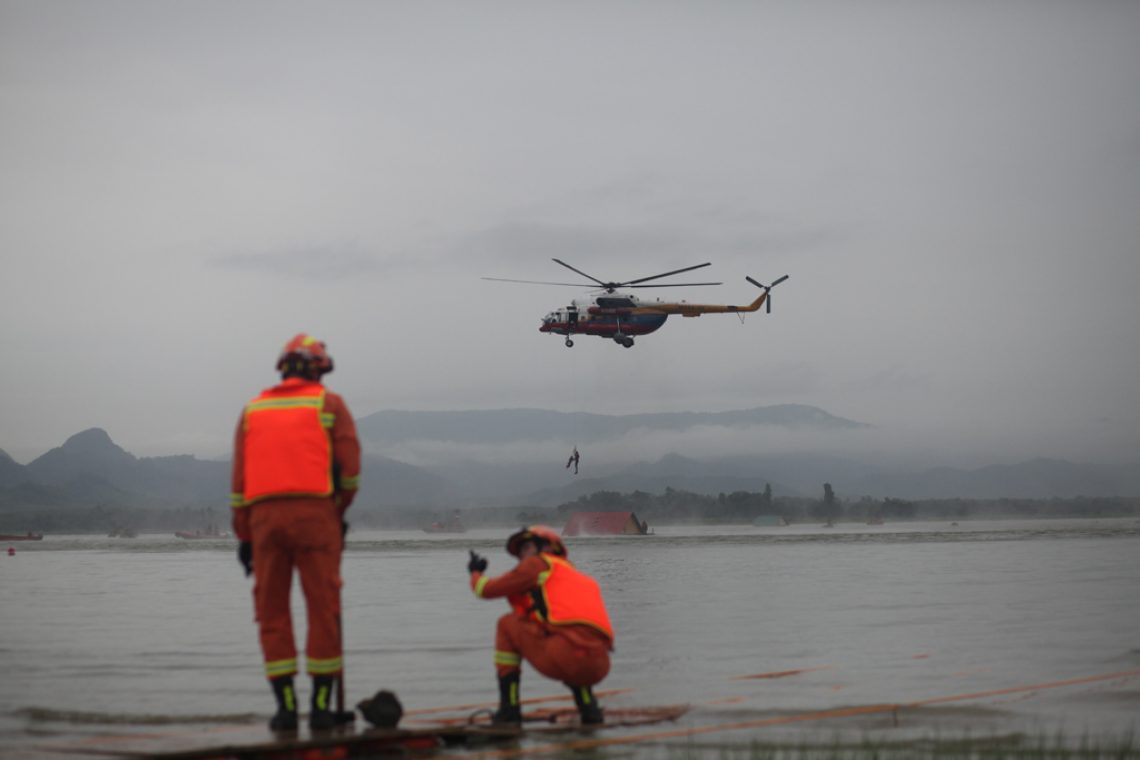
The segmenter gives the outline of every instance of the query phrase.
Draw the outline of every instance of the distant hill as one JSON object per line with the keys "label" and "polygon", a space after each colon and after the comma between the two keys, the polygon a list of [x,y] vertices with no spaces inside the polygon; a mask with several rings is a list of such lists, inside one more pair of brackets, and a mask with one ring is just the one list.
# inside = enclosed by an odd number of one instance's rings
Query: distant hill
{"label": "distant hill", "polygon": [[[189,455],[138,458],[116,445],[106,431],[94,427],[71,436],[65,443],[23,466],[0,451],[0,511],[31,507],[47,509],[103,506],[149,508],[184,506],[228,506],[231,464],[227,461],[201,460]],[[464,490],[443,476],[386,457],[364,455],[364,475],[357,504],[366,507],[449,505]]]}
{"label": "distant hill", "polygon": [[614,491],[622,493],[641,491],[657,494],[663,493],[666,488],[700,494],[714,495],[739,491],[762,492],[769,483],[779,495],[805,495],[799,488],[790,486],[775,477],[766,477],[759,471],[745,472],[724,461],[704,462],[672,454],[655,462],[630,465],[613,474],[597,477],[579,477],[562,486],[535,491],[520,498],[519,502],[541,506],[556,506],[598,491]]}
{"label": "distant hill", "polygon": [[715,495],[737,491],[762,492],[769,483],[775,494],[782,496],[813,497],[822,492],[822,483],[831,482],[838,490],[842,484],[870,480],[877,470],[854,461],[823,454],[795,453],[779,455],[726,457],[710,461],[691,459],[673,453],[653,462],[631,464],[603,476],[578,479],[564,486],[532,492],[525,497],[526,502],[547,506],[558,505],[598,490],[626,492],[637,490],[661,494],[667,488],[700,494]]}
{"label": "distant hill", "polygon": [[[841,500],[855,500],[863,496],[898,499],[1140,497],[1140,463],[1106,466],[1045,459],[968,470],[940,467],[918,470],[872,465],[849,458],[808,452],[704,458],[674,454],[643,462],[608,462],[584,449],[580,476],[563,468],[564,459],[539,464],[503,457],[497,464],[458,458],[425,468],[366,452],[360,492],[355,507],[362,509],[429,509],[559,505],[596,491],[663,493],[668,488],[712,495],[742,491],[760,492],[770,483],[776,495],[815,498],[822,494],[822,483],[830,483]],[[0,450],[0,512],[105,507],[161,508],[227,506],[231,463],[185,455],[139,458],[119,447],[105,430],[94,428],[73,435],[60,446],[23,466]],[[449,441],[486,446],[559,439],[573,426],[583,442],[589,436],[620,436],[635,430],[667,430],[685,441],[685,431],[698,427],[775,425],[825,431],[853,430],[868,427],[809,406],[784,405],[732,412],[610,416],[534,410],[446,412],[380,412],[357,421],[363,439],[372,446],[414,441]]]}
{"label": "distant hill", "polygon": [[908,499],[1069,498],[1081,496],[1140,496],[1140,464],[1109,466],[1074,463],[1062,460],[1035,459],[1020,463],[967,470],[941,467],[915,471],[900,471],[863,464],[849,459],[809,453],[751,457],[735,457],[703,462],[671,454],[653,463],[636,463],[597,477],[577,477],[569,483],[552,488],[539,489],[519,497],[519,502],[552,507],[600,490],[624,492],[639,490],[658,494],[669,488],[710,495],[740,491],[760,492],[770,483],[776,495],[820,498],[824,482],[831,484],[839,499],[852,500],[863,497]]}
{"label": "distant hill", "polygon": [[443,475],[388,458],[369,454],[365,454],[362,460],[362,475],[360,489],[355,505],[365,508],[412,507],[426,506],[445,507],[455,504],[462,498],[463,488]]}
{"label": "distant hill", "polygon": [[779,405],[724,412],[688,412],[622,415],[606,415],[587,413],[568,413],[536,409],[515,409],[456,411],[410,411],[384,410],[357,420],[358,432],[364,441],[377,445],[388,445],[411,441],[443,441],[472,444],[499,444],[525,441],[570,440],[589,442],[614,438],[636,430],[681,431],[700,426],[738,428],[765,425],[822,430],[865,429],[868,425],[832,415],[816,407],[803,405]]}
{"label": "distant hill", "polygon": [[1140,464],[1110,465],[1079,464],[1063,460],[1038,458],[1010,465],[998,465],[969,470],[941,467],[915,472],[870,472],[849,482],[849,486],[855,493],[911,499],[956,498],[1070,498],[1080,496],[1140,496]]}
{"label": "distant hill", "polygon": [[26,479],[26,471],[23,465],[16,462],[4,451],[0,449],[0,489],[21,483]]}
{"label": "distant hill", "polygon": [[70,436],[64,444],[45,453],[27,465],[27,471],[36,482],[52,485],[62,485],[80,475],[96,475],[110,482],[130,480],[139,468],[139,460],[115,444],[103,429],[92,428]]}
{"label": "distant hill", "polygon": [[49,451],[26,465],[0,468],[0,508],[29,507],[69,507],[105,505],[138,507],[219,504],[227,504],[229,468],[225,463],[202,461],[190,456],[137,458],[114,443],[105,430],[92,428],[71,436],[60,446]]}

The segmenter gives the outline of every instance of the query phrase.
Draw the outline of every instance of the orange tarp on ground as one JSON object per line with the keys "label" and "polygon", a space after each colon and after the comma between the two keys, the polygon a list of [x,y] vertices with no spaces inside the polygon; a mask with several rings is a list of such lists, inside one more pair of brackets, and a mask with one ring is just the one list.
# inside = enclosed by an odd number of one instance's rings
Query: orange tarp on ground
{"label": "orange tarp on ground", "polygon": [[637,535],[647,533],[648,527],[647,523],[641,523],[633,512],[574,512],[561,532],[563,536],[592,535]]}

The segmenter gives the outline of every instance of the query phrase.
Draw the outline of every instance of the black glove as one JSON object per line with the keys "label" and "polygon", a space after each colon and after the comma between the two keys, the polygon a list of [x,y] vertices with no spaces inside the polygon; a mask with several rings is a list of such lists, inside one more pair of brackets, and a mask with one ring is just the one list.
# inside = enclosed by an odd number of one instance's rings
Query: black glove
{"label": "black glove", "polygon": [[252,542],[248,541],[243,541],[239,544],[238,555],[238,559],[240,563],[244,568],[246,577],[250,576],[253,570],[253,553]]}
{"label": "black glove", "polygon": [[349,523],[343,519],[341,520],[342,528],[342,539],[345,538],[347,533],[349,529]]}
{"label": "black glove", "polygon": [[487,559],[470,550],[470,559],[468,565],[468,572],[484,572],[488,565]]}

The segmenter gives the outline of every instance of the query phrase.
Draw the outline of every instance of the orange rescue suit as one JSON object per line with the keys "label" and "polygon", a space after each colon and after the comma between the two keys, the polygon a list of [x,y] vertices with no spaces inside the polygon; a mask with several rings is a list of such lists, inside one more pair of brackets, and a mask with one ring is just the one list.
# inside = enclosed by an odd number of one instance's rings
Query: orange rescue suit
{"label": "orange rescue suit", "polygon": [[319,382],[290,377],[259,395],[245,407],[235,433],[231,496],[234,531],[239,540],[253,542],[254,600],[267,677],[272,679],[297,673],[297,658],[289,602],[293,571],[299,572],[307,610],[306,670],[313,675],[338,674],[342,667],[340,624],[340,559],[343,546],[342,519],[355,495],[360,473],[360,448],[352,418],[341,396],[326,390]]}
{"label": "orange rescue suit", "polygon": [[471,573],[471,585],[475,594],[482,598],[506,597],[514,611],[499,618],[496,632],[495,665],[500,676],[519,669],[524,658],[542,674],[572,686],[594,686],[607,675],[610,667],[609,652],[613,647],[613,629],[597,582],[591,577],[579,571],[566,559],[544,552],[520,561],[514,570],[496,578],[488,578],[477,572]]}

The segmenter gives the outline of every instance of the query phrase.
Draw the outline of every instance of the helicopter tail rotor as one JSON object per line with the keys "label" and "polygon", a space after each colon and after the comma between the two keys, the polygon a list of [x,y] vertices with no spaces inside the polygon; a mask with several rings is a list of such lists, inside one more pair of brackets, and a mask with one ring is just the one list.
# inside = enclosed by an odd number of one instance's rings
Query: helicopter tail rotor
{"label": "helicopter tail rotor", "polygon": [[772,288],[786,280],[789,279],[789,275],[785,275],[773,281],[770,285],[765,285],[746,275],[746,280],[765,291],[766,297],[765,301],[766,313],[771,313],[771,309],[772,305],[770,292]]}

